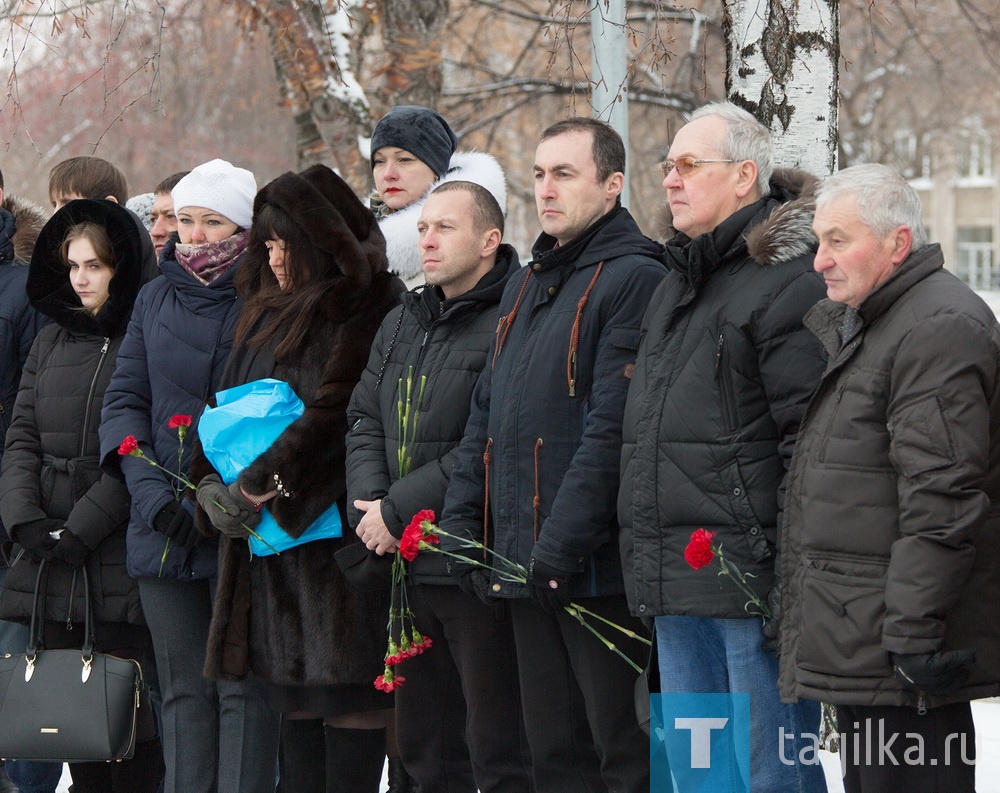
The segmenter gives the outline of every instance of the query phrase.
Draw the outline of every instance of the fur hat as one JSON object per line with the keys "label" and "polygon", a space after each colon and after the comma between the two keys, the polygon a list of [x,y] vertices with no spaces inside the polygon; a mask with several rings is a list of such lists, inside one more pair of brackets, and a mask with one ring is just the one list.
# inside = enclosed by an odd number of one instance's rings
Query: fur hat
{"label": "fur hat", "polygon": [[172,193],[175,214],[186,207],[202,207],[218,213],[244,229],[249,228],[252,218],[253,204],[257,189],[254,176],[250,171],[236,167],[224,160],[216,159],[196,167],[173,188]]}
{"label": "fur hat", "polygon": [[135,213],[141,221],[147,232],[152,229],[151,212],[155,198],[153,193],[144,193],[131,197],[125,204],[126,208]]}
{"label": "fur hat", "polygon": [[451,157],[457,146],[457,137],[447,122],[438,112],[425,107],[404,105],[391,108],[376,125],[371,141],[371,165],[374,170],[374,156],[379,149],[388,146],[398,147],[412,153],[428,166],[438,178],[447,173]]}

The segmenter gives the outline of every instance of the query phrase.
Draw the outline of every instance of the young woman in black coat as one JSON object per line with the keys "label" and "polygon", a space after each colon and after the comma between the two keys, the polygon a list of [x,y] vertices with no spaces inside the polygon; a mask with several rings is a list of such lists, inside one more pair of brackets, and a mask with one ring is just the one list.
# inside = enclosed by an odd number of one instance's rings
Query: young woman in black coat
{"label": "young woman in black coat", "polygon": [[[128,212],[111,201],[76,199],[58,211],[41,231],[31,260],[26,289],[33,307],[53,320],[37,335],[25,365],[5,447],[0,485],[0,515],[15,545],[13,561],[0,596],[0,618],[24,621],[29,617],[40,562],[48,563],[43,644],[49,648],[81,646],[85,614],[82,569],[86,567],[91,587],[98,650],[139,660],[149,651],[149,639],[135,582],[125,571],[125,545],[130,499],[123,481],[100,470],[98,429],[102,401],[139,287],[144,263],[139,229]],[[153,793],[162,777],[163,757],[150,718],[132,759],[121,763],[71,763],[75,793]]]}
{"label": "young woman in black coat", "polygon": [[[346,413],[350,396],[365,367],[371,343],[384,315],[397,303],[403,284],[388,272],[384,240],[375,219],[343,181],[326,166],[317,165],[299,174],[287,173],[265,186],[255,198],[250,244],[235,283],[243,303],[223,388],[271,377],[288,382],[306,406],[304,413],[227,488],[202,460],[198,500],[215,529],[223,533],[218,586],[208,648],[207,672],[214,677],[238,678],[252,672],[267,681],[269,705],[285,715],[281,791],[377,793],[385,756],[385,711],[393,706],[391,697],[374,689],[373,682],[383,667],[387,598],[350,588],[334,559],[334,552],[358,540],[349,529],[340,538],[314,540],[274,555],[250,558],[245,539],[257,504],[265,503],[281,529],[297,538],[334,503],[346,528]],[[295,726],[319,719],[326,723],[323,736]]]}

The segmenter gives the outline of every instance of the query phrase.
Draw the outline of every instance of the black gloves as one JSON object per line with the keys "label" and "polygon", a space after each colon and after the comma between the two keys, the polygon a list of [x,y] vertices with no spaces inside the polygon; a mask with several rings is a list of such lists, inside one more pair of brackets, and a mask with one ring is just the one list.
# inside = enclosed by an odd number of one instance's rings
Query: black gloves
{"label": "black gloves", "polygon": [[770,610],[770,617],[765,618],[761,629],[764,639],[761,646],[763,651],[779,655],[779,635],[781,615],[781,590],[780,583],[776,582],[768,595],[767,604]]}
{"label": "black gloves", "polygon": [[933,694],[945,694],[960,688],[969,677],[971,665],[976,661],[976,651],[971,649],[953,651],[918,654],[891,654],[895,675],[909,687]]}
{"label": "black gloves", "polygon": [[532,556],[529,564],[527,584],[530,594],[546,612],[554,615],[564,610],[565,606],[569,605],[571,599],[567,590],[570,574],[555,568]]}
{"label": "black gloves", "polygon": [[80,567],[85,564],[91,552],[90,548],[83,543],[74,533],[67,529],[63,531],[53,550],[54,558],[74,567]]}
{"label": "black gloves", "polygon": [[158,532],[167,536],[170,540],[183,547],[191,547],[195,543],[199,536],[196,530],[194,520],[192,516],[180,501],[171,501],[159,511],[153,520],[153,528]]}
{"label": "black gloves", "polygon": [[467,562],[449,557],[447,561],[447,568],[450,575],[462,591],[477,598],[487,605],[493,605],[490,594],[490,575],[488,571],[476,565],[474,561],[481,561],[481,550],[474,548],[468,549],[459,549],[453,552],[468,556],[471,561]]}
{"label": "black gloves", "polygon": [[249,530],[260,523],[259,509],[242,495],[238,482],[226,487],[218,475],[212,474],[205,477],[198,486],[196,493],[197,500],[204,510],[212,524],[221,532],[230,538],[241,539],[249,536]]}
{"label": "black gloves", "polygon": [[14,529],[17,537],[16,542],[22,546],[31,558],[37,560],[54,561],[54,551],[57,541],[49,533],[64,530],[65,526],[64,522],[56,519],[42,518],[18,526]]}

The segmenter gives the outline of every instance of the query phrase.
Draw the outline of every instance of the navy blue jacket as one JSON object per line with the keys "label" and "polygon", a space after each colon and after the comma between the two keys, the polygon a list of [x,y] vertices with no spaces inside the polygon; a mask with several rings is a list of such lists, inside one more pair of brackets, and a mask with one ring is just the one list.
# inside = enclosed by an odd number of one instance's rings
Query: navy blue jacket
{"label": "navy blue jacket", "polygon": [[[623,412],[631,370],[639,343],[639,324],[650,298],[667,271],[659,258],[663,248],[643,235],[626,209],[618,206],[569,244],[557,247],[553,238],[543,233],[534,246],[532,262],[509,280],[500,307],[500,321],[488,363],[474,393],[471,414],[446,496],[441,525],[448,531],[484,538],[484,483],[489,479],[490,534],[485,540],[500,554],[527,567],[531,556],[571,574],[569,586],[573,598],[623,593],[615,509]],[[502,598],[527,596],[522,585],[499,580],[494,573],[493,592]]]}
{"label": "navy blue jacket", "polygon": [[178,471],[178,431],[167,428],[169,419],[176,414],[192,415],[194,423],[186,435],[180,469],[186,475],[199,417],[209,398],[216,392],[230,350],[240,307],[233,283],[236,267],[206,287],[192,277],[175,259],[173,241],[164,248],[160,263],[163,274],[141,289],[105,400],[100,431],[102,463],[106,466],[120,465],[133,500],[128,533],[127,571],[134,577],[208,578],[216,575],[218,551],[215,541],[202,541],[191,549],[171,548],[161,566],[166,538],[151,527],[154,516],[175,497],[175,482],[163,472],[137,457],[118,457],[117,450],[123,438],[134,434],[145,454],[172,471]]}

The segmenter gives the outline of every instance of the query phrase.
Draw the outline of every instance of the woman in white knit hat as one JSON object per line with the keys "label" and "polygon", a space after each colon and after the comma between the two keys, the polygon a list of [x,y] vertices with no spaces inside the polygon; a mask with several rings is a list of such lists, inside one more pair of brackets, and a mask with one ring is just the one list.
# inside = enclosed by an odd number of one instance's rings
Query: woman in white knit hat
{"label": "woman in white knit hat", "polygon": [[[194,527],[192,502],[185,502],[174,478],[142,459],[117,454],[119,445],[126,436],[134,436],[144,454],[171,472],[185,476],[201,410],[217,389],[230,350],[239,307],[233,280],[248,242],[256,184],[251,172],[217,159],[194,168],[172,191],[180,239],[167,242],[160,259],[161,275],[140,292],[105,400],[101,428],[101,451],[105,465],[119,464],[133,499],[127,542],[127,571],[138,580],[143,609],[152,635],[160,685],[166,793],[274,793],[279,718],[267,706],[263,683],[253,676],[238,682],[208,681],[203,674],[219,543],[202,539]],[[177,426],[191,422],[180,445]]]}

